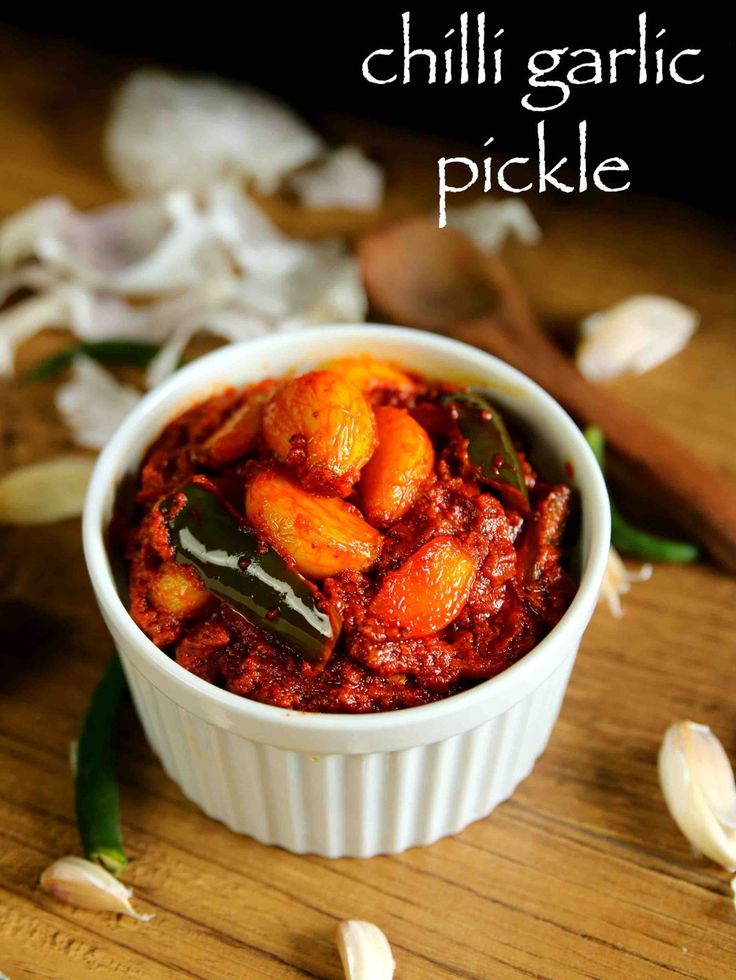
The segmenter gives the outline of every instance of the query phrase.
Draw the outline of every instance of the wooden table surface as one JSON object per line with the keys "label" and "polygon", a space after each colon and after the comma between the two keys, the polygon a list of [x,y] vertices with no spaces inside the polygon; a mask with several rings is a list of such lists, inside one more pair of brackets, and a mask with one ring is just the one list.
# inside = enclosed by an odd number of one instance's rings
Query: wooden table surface
{"label": "wooden table surface", "polygon": [[[669,721],[687,717],[710,724],[735,757],[734,664],[736,583],[711,567],[657,567],[652,582],[634,587],[620,623],[600,608],[587,634],[551,746],[513,798],[456,838],[390,858],[336,861],[295,856],[237,836],[204,816],[161,771],[130,708],[123,719],[121,785],[124,834],[133,859],[127,876],[143,910],[157,913],[150,925],[70,908],[52,901],[36,887],[39,873],[53,858],[78,850],[67,749],[110,647],[84,571],[78,521],[45,528],[0,529],[0,971],[12,978],[125,978],[341,977],[333,936],[337,921],[348,917],[375,920],[391,938],[400,977],[724,977],[736,974],[736,919],[726,873],[693,854],[669,818],[659,793],[655,760],[660,737]],[[536,209],[545,232],[541,246],[508,251],[541,316],[562,331],[588,312],[635,292],[660,292],[677,297],[702,312],[702,326],[685,353],[644,376],[617,382],[615,390],[671,433],[735,475],[736,276],[733,232],[712,220],[660,202],[624,197],[584,198]],[[91,206],[116,196],[101,166],[98,133],[109,82],[120,70],[62,49],[39,54],[18,37],[0,37],[0,216],[48,193],[66,193],[78,206]],[[0,388],[0,471],[69,448],[69,440],[52,407],[53,383],[30,386],[5,381]],[[433,204],[435,145],[410,137],[368,129],[361,134],[391,172],[390,214]],[[291,229],[314,233],[336,226],[356,229],[349,215],[306,219],[282,203],[274,209]],[[42,338],[20,352],[25,364],[58,339]]]}

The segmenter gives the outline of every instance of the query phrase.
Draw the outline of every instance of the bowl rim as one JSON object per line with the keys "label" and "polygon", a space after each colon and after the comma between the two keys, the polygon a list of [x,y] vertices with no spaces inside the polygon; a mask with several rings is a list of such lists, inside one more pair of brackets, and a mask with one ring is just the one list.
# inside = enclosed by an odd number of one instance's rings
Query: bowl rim
{"label": "bowl rim", "polygon": [[[610,538],[610,505],[601,469],[578,427],[556,401],[526,375],[497,358],[465,343],[426,331],[381,324],[363,323],[314,326],[295,333],[274,333],[220,348],[192,362],[146,395],[117,428],[97,459],[86,496],[83,514],[83,548],[88,571],[100,607],[122,641],[150,660],[159,681],[166,676],[167,695],[177,703],[198,701],[223,727],[237,728],[239,722],[253,723],[265,742],[267,732],[279,744],[293,743],[296,735],[328,739],[341,735],[362,744],[380,734],[382,743],[393,735],[403,740],[419,729],[435,733],[421,741],[439,740],[452,722],[449,716],[475,718],[488,702],[514,704],[530,689],[538,687],[561,660],[552,656],[554,649],[575,648],[595,606],[607,561]],[[538,402],[561,428],[570,449],[576,451],[575,478],[581,497],[582,528],[589,521],[589,539],[577,593],[561,619],[531,651],[501,673],[461,692],[424,705],[372,713],[333,713],[307,712],[258,702],[226,690],[189,672],[156,646],[133,621],[115,585],[105,540],[108,521],[105,514],[111,487],[117,485],[124,452],[148,421],[164,403],[193,394],[198,384],[204,390],[214,368],[222,366],[226,386],[228,367],[241,357],[287,345],[296,337],[305,344],[322,342],[329,353],[329,336],[337,331],[344,340],[417,344],[440,355],[443,351],[477,359],[479,375],[488,374],[490,383],[509,386]],[[497,714],[491,707],[486,714]]]}

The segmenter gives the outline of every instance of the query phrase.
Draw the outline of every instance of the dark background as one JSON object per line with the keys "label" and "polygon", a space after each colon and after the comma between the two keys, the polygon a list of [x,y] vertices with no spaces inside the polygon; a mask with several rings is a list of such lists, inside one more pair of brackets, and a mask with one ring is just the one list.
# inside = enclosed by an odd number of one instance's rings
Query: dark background
{"label": "dark background", "polygon": [[[40,14],[37,7],[17,7],[1,16],[6,23],[35,34],[72,39],[99,52],[219,73],[246,80],[283,96],[309,118],[334,110],[466,141],[473,156],[484,157],[483,142],[492,135],[497,156],[535,154],[537,120],[547,119],[549,153],[575,154],[578,121],[588,119],[591,163],[610,155],[622,155],[631,166],[633,190],[684,201],[719,214],[736,215],[734,187],[734,15],[730,5],[610,4],[579,8],[573,5],[413,3],[287,5],[268,3],[246,9],[214,4],[164,9],[81,5],[76,10],[62,4]],[[526,60],[540,47],[593,47],[605,52],[612,47],[638,47],[638,13],[644,8],[649,15],[650,56],[659,44],[670,54],[682,48],[703,48],[700,58],[684,58],[680,66],[705,72],[706,80],[696,86],[639,84],[634,59],[622,60],[618,85],[576,87],[566,105],[550,113],[532,113],[519,106],[527,87]],[[444,49],[444,32],[457,25],[460,12],[486,11],[489,49],[496,29],[504,27],[504,85],[427,85],[420,77],[408,85],[373,86],[361,77],[361,60],[376,47],[401,47],[401,12],[412,10],[413,45]],[[667,32],[658,42],[653,35],[663,26]]]}

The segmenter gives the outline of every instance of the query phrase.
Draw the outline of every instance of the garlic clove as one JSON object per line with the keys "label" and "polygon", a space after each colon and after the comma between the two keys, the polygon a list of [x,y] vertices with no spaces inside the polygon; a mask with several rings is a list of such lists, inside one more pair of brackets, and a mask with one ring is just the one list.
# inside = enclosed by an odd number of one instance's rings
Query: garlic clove
{"label": "garlic clove", "polygon": [[587,379],[596,382],[605,381],[630,373],[643,373],[671,358],[686,346],[697,326],[699,318],[696,312],[676,301],[666,297],[654,295],[637,295],[618,303],[606,310],[588,317],[581,325],[581,339],[576,356],[577,367]]}
{"label": "garlic clove", "polygon": [[696,849],[729,870],[736,871],[736,787],[732,768],[720,742],[708,727],[687,721],[671,724],[665,734],[659,754],[659,775],[662,791],[671,814],[681,831]]}
{"label": "garlic clove", "polygon": [[65,455],[12,470],[0,477],[0,524],[25,525],[42,525],[78,516],[82,510],[86,490],[95,462],[92,457],[77,455]]}
{"label": "garlic clove", "polygon": [[613,617],[619,619],[623,617],[624,613],[620,597],[629,593],[632,584],[647,581],[652,577],[653,567],[650,563],[645,564],[636,572],[628,570],[617,551],[611,546],[599,597],[599,601],[605,601]]}
{"label": "garlic clove", "polygon": [[129,916],[140,921],[148,921],[153,918],[153,914],[141,914],[135,911],[130,902],[132,890],[99,865],[85,859],[70,855],[57,860],[42,873],[40,880],[41,887],[59,901],[78,907],[94,911],[109,911]]}
{"label": "garlic clove", "polygon": [[374,923],[358,920],[348,920],[340,923],[337,929],[337,944],[346,980],[391,980],[394,974],[395,964],[389,943],[383,932]]}
{"label": "garlic clove", "polygon": [[692,724],[690,731],[690,750],[701,777],[701,787],[706,800],[719,822],[728,827],[736,828],[736,782],[731,764],[720,742],[706,726]]}

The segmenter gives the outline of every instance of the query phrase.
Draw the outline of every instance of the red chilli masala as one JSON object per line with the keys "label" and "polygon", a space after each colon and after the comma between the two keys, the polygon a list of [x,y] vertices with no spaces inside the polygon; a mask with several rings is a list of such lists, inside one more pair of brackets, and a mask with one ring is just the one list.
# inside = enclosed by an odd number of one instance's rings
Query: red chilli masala
{"label": "red chilli masala", "polygon": [[273,705],[318,712],[374,712],[424,704],[454,694],[495,675],[521,658],[558,622],[576,591],[563,566],[563,534],[574,499],[569,487],[541,480],[491,402],[483,394],[410,375],[391,365],[365,356],[344,359],[287,381],[270,380],[215,396],[174,418],[148,451],[140,475],[137,518],[122,531],[129,572],[131,616],[153,642],[189,671],[236,694]]}

